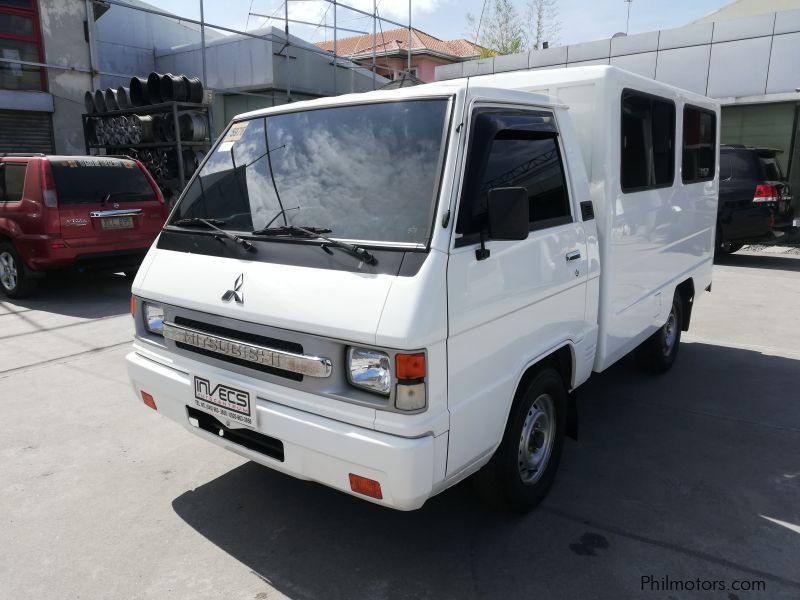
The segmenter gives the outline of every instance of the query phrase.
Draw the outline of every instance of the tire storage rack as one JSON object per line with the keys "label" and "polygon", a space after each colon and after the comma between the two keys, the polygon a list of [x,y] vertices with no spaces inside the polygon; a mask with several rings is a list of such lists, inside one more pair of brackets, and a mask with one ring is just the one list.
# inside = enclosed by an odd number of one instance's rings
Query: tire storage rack
{"label": "tire storage rack", "polygon": [[[119,88],[119,96],[114,90],[86,92],[86,112],[82,117],[86,155],[126,156],[141,161],[152,175],[169,205],[173,205],[210,148],[211,117],[208,103],[173,100],[162,101],[162,96],[144,85],[129,98],[126,88]],[[170,74],[163,75],[152,73],[159,78],[176,78]]]}

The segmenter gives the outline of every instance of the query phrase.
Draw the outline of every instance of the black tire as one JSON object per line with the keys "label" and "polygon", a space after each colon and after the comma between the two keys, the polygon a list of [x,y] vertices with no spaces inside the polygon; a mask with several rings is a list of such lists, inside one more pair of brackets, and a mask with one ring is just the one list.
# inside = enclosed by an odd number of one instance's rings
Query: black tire
{"label": "black tire", "polygon": [[729,242],[728,244],[727,253],[730,254],[734,253],[741,249],[741,248],[745,245],[741,243]]}
{"label": "black tire", "polygon": [[6,296],[10,298],[23,298],[29,296],[35,289],[37,282],[32,276],[31,272],[24,262],[19,254],[10,242],[0,243],[0,291]]}
{"label": "black tire", "polygon": [[643,343],[639,350],[643,365],[655,374],[662,374],[669,370],[675,361],[679,350],[682,327],[682,302],[680,294],[677,290],[673,297],[671,311],[665,324],[655,333]]}
{"label": "black tire", "polygon": [[555,478],[563,447],[566,425],[567,392],[561,377],[555,369],[544,368],[531,378],[524,390],[518,391],[512,406],[502,441],[489,463],[472,478],[477,490],[484,501],[496,508],[518,512],[526,512],[537,506],[546,495]]}

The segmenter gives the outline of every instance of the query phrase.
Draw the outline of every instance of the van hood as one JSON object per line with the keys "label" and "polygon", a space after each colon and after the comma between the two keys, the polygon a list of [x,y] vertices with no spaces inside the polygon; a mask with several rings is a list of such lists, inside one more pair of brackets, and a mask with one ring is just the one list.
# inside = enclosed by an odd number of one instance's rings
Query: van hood
{"label": "van hood", "polygon": [[[379,322],[388,294],[396,278],[396,274],[376,274],[324,268],[313,268],[259,261],[217,257],[160,249],[153,246],[134,284],[133,293],[141,298],[243,321],[366,344],[375,344]],[[353,261],[358,259],[340,254],[336,260]]]}

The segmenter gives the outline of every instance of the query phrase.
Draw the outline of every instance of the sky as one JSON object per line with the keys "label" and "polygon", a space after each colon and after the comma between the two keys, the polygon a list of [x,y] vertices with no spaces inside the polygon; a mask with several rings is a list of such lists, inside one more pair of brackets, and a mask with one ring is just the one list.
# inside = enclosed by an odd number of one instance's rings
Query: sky
{"label": "sky", "polygon": [[[623,0],[555,0],[560,28],[556,44],[561,45],[605,38],[625,29],[628,4]],[[633,0],[630,13],[630,34],[682,26],[727,4],[732,0]],[[443,40],[467,37],[466,13],[479,15],[485,0],[411,0],[411,25]],[[268,21],[247,13],[283,16],[284,8],[281,0],[204,0],[205,18],[207,22],[233,28],[252,29],[269,22],[282,28],[283,21]],[[331,26],[333,19],[333,10],[330,4],[321,0],[289,0],[290,18],[317,23],[325,17]],[[164,10],[190,18],[199,19],[199,0],[145,0]],[[379,15],[404,24],[408,23],[408,0],[378,0]],[[372,33],[372,18],[359,15],[339,6],[337,14],[338,26]],[[332,30],[290,23],[290,32],[312,42],[332,38]],[[339,0],[344,4],[356,7],[371,13],[374,0]],[[521,16],[525,15],[527,0],[512,0]],[[339,31],[339,38],[357,34]],[[389,23],[383,23],[384,30],[397,27]]]}

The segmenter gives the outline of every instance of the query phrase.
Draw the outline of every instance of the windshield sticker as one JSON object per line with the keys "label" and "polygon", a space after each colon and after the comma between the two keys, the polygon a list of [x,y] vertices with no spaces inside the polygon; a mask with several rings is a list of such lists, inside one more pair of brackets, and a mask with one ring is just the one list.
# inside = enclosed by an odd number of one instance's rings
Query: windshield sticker
{"label": "windshield sticker", "polygon": [[219,146],[217,150],[217,152],[229,152],[232,148],[234,144],[234,142],[230,141],[223,141]]}
{"label": "windshield sticker", "polygon": [[249,120],[244,122],[232,125],[230,129],[226,135],[224,139],[225,142],[234,142],[240,140],[245,132],[249,124]]}
{"label": "windshield sticker", "polygon": [[59,166],[72,168],[85,167],[120,167],[124,166],[128,168],[135,168],[135,162],[128,160],[100,159],[82,159],[72,160],[58,161],[54,161],[54,164]]}

